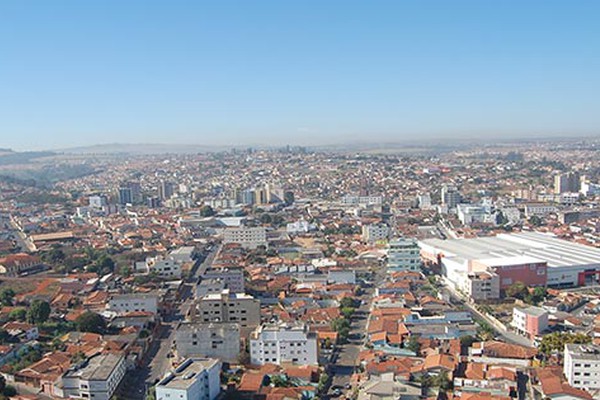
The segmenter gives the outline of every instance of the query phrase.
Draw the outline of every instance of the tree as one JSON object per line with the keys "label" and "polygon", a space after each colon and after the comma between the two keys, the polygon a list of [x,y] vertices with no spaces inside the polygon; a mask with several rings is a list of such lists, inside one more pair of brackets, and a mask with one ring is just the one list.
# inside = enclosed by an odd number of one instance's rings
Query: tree
{"label": "tree", "polygon": [[26,309],[22,308],[16,308],[12,310],[11,310],[8,316],[10,320],[15,321],[25,321],[26,319],[26,313],[27,315]]}
{"label": "tree", "polygon": [[103,317],[96,313],[90,311],[86,311],[78,317],[75,321],[76,326],[78,331],[83,332],[89,332],[94,333],[101,334],[105,331],[106,327],[106,323]]}
{"label": "tree", "polygon": [[447,391],[451,389],[452,389],[452,381],[449,379],[448,374],[445,370],[437,375],[433,378],[433,386],[439,387],[438,388],[442,391]]}
{"label": "tree", "polygon": [[291,383],[285,376],[281,375],[275,375],[271,376],[271,384],[275,387],[290,387]]}
{"label": "tree", "polygon": [[0,291],[0,303],[4,306],[12,306],[14,301],[15,291],[11,288],[7,288]]}
{"label": "tree", "polygon": [[345,319],[351,319],[352,315],[354,314],[355,310],[353,307],[343,307],[340,312],[342,312],[341,313]]}
{"label": "tree", "polygon": [[593,340],[588,336],[582,333],[572,333],[556,332],[550,334],[544,335],[541,342],[539,346],[539,350],[544,354],[548,355],[556,351],[563,352],[565,344],[588,344]]}
{"label": "tree", "polygon": [[102,275],[113,272],[115,267],[115,264],[112,258],[105,254],[104,254],[98,258],[94,264],[96,268],[95,267],[96,272],[100,275]]}
{"label": "tree", "polygon": [[36,324],[43,323],[47,321],[51,313],[51,309],[49,303],[45,301],[41,300],[34,300],[30,305],[29,309],[28,309],[26,314],[26,318],[29,323]]}
{"label": "tree", "polygon": [[203,217],[210,217],[216,214],[215,213],[215,212],[211,206],[207,205],[204,205],[200,210],[200,215]]}
{"label": "tree", "polygon": [[519,281],[514,283],[506,289],[506,295],[510,297],[512,297],[523,300],[528,294],[529,293],[526,285],[522,282]]}
{"label": "tree", "polygon": [[535,287],[532,292],[528,294],[525,298],[526,303],[536,305],[543,301],[546,296],[546,288],[542,287]]}
{"label": "tree", "polygon": [[484,341],[492,340],[494,337],[494,331],[492,327],[486,322],[482,321],[477,331],[477,334],[480,339]]}
{"label": "tree", "polygon": [[464,335],[466,336],[461,336],[460,339],[461,346],[466,347],[464,348],[471,347],[473,343],[477,342],[477,338],[470,335]]}
{"label": "tree", "polygon": [[272,222],[272,218],[270,214],[266,213],[265,213],[261,215],[259,219],[262,224],[269,224]]}
{"label": "tree", "polygon": [[529,219],[529,221],[533,226],[538,227],[542,225],[543,223],[543,221],[539,216],[535,215]]}
{"label": "tree", "polygon": [[354,299],[350,297],[344,297],[340,302],[340,308],[355,308],[356,304]]}
{"label": "tree", "polygon": [[416,336],[410,336],[409,340],[406,343],[404,347],[413,352],[417,355],[419,355],[421,346]]}
{"label": "tree", "polygon": [[329,381],[329,377],[327,373],[323,372],[320,376],[317,388],[318,391],[322,393],[325,389],[326,388]]}

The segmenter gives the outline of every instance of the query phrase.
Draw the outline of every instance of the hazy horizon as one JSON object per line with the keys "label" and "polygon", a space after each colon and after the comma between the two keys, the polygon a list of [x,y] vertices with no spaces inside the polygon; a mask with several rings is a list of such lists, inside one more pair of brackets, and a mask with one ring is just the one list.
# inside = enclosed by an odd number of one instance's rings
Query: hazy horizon
{"label": "hazy horizon", "polygon": [[364,1],[293,2],[262,1],[188,2],[10,2],[0,3],[0,138],[0,147],[18,150],[53,150],[102,144],[160,144],[221,146],[286,145],[322,146],[356,142],[400,142],[411,140],[484,139],[599,136],[600,132],[600,75],[600,27],[596,21],[600,3],[544,1],[490,3],[477,1],[431,2]]}

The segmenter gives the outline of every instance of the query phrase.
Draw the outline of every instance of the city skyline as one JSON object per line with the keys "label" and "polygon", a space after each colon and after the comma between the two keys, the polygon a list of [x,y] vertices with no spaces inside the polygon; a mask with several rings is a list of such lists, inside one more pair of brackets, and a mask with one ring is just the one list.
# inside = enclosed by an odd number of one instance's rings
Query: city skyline
{"label": "city skyline", "polygon": [[0,48],[4,57],[0,67],[0,118],[1,146],[22,150],[59,149],[103,143],[163,143],[209,145],[322,145],[369,140],[392,142],[419,139],[579,136],[597,136],[600,119],[597,114],[600,79],[597,74],[600,29],[593,19],[600,7],[596,2],[504,2],[500,5],[473,1],[419,3],[415,2],[288,2],[179,2],[167,4],[135,2],[74,3],[64,2],[5,3],[0,6]]}

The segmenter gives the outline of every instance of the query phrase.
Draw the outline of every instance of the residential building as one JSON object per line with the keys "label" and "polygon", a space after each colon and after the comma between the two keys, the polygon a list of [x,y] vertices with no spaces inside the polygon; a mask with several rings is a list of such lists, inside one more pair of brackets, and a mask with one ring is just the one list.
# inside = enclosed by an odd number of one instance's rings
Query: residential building
{"label": "residential building", "polygon": [[544,309],[532,306],[524,308],[518,307],[513,307],[513,316],[512,325],[518,333],[533,338],[539,335],[548,328],[548,312]]}
{"label": "residential building", "polygon": [[579,192],[580,188],[580,176],[578,172],[567,172],[569,173],[559,174],[555,175],[554,180],[554,194],[560,194],[570,192]]}
{"label": "residential building", "polygon": [[236,243],[247,249],[254,249],[260,246],[267,246],[266,231],[265,227],[250,227],[242,226],[238,227],[234,227],[223,229],[223,244]]}
{"label": "residential building", "polygon": [[470,272],[464,282],[465,284],[462,290],[473,300],[478,301],[482,301],[498,299],[500,298],[500,278],[496,273],[488,271],[480,271],[478,272]]}
{"label": "residential building", "polygon": [[251,363],[255,365],[263,365],[267,363],[281,364],[288,363],[303,365],[318,365],[317,341],[316,334],[309,331],[308,325],[301,323],[297,323],[293,324],[280,322],[275,324],[267,324],[259,326],[250,336],[250,353]]}
{"label": "residential building", "polygon": [[441,190],[441,199],[442,205],[447,206],[448,210],[455,209],[460,202],[461,198],[460,194],[456,187],[448,185],[444,185]]}
{"label": "residential building", "polygon": [[176,347],[178,356],[186,358],[191,357],[207,357],[216,358],[228,362],[238,362],[238,358],[240,353],[240,326],[236,323],[182,323],[177,328],[175,336]]}
{"label": "residential building", "polygon": [[344,284],[356,284],[356,274],[355,270],[346,270],[339,268],[333,268],[328,271],[327,281],[331,283]]}
{"label": "residential building", "polygon": [[146,293],[132,293],[128,294],[116,294],[111,297],[108,303],[108,309],[119,314],[125,314],[133,312],[149,312],[155,314],[158,312],[158,297],[156,294]]}
{"label": "residential building", "polygon": [[524,211],[526,218],[530,218],[534,216],[540,217],[544,217],[549,214],[558,212],[558,208],[554,205],[542,203],[529,203],[524,206]]}
{"label": "residential building", "polygon": [[260,301],[249,295],[245,294],[231,292],[228,288],[217,294],[209,294],[197,301],[195,310],[196,315],[192,317],[193,320],[206,323],[213,322],[228,322],[239,323],[243,331],[249,330],[254,328],[260,324]]}
{"label": "residential building", "polygon": [[366,243],[373,244],[377,242],[387,240],[391,232],[390,227],[384,224],[371,224],[367,225],[362,225],[362,238]]}
{"label": "residential building", "polygon": [[143,262],[136,262],[136,271],[142,271],[146,273],[156,273],[160,277],[168,279],[181,279],[181,264],[171,257],[159,257],[152,257],[148,258]]}
{"label": "residential building", "polygon": [[212,279],[217,280],[224,282],[226,288],[235,293],[245,293],[245,288],[244,269],[237,267],[234,268],[230,267],[225,268],[208,268],[202,276],[202,281],[208,280]]}
{"label": "residential building", "polygon": [[592,344],[565,344],[564,352],[563,371],[568,383],[572,386],[578,389],[582,389],[590,391],[596,391],[600,389],[600,346]]}
{"label": "residential building", "polygon": [[420,251],[418,243],[415,239],[408,239],[402,238],[400,239],[391,240],[388,245],[387,262],[387,268],[388,272],[409,271],[419,271],[421,264]]}
{"label": "residential building", "polygon": [[173,196],[174,192],[174,184],[165,180],[161,180],[159,185],[158,188],[158,196],[161,201],[167,200],[171,198]]}
{"label": "residential building", "polygon": [[214,400],[221,393],[220,380],[221,361],[210,358],[191,358],[186,360],[173,371],[172,371],[156,385],[156,400]]}
{"label": "residential building", "polygon": [[98,400],[109,400],[112,396],[126,373],[126,364],[123,354],[107,353],[97,355],[91,358],[79,365],[68,370],[59,380],[53,392],[61,397],[70,398],[82,398]]}

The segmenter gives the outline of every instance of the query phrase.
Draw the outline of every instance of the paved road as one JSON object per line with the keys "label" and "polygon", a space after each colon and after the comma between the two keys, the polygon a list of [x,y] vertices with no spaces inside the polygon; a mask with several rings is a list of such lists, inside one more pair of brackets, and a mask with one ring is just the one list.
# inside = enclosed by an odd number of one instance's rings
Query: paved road
{"label": "paved road", "polygon": [[199,277],[212,263],[218,251],[216,245],[211,252],[199,263],[194,266],[191,276],[184,282],[185,286],[182,290],[180,305],[172,314],[166,315],[158,328],[154,339],[142,362],[142,366],[128,373],[117,391],[120,397],[127,400],[139,400],[145,398],[145,392],[170,370],[172,358],[168,357],[174,343],[176,327],[186,316],[194,300],[196,283]]}

